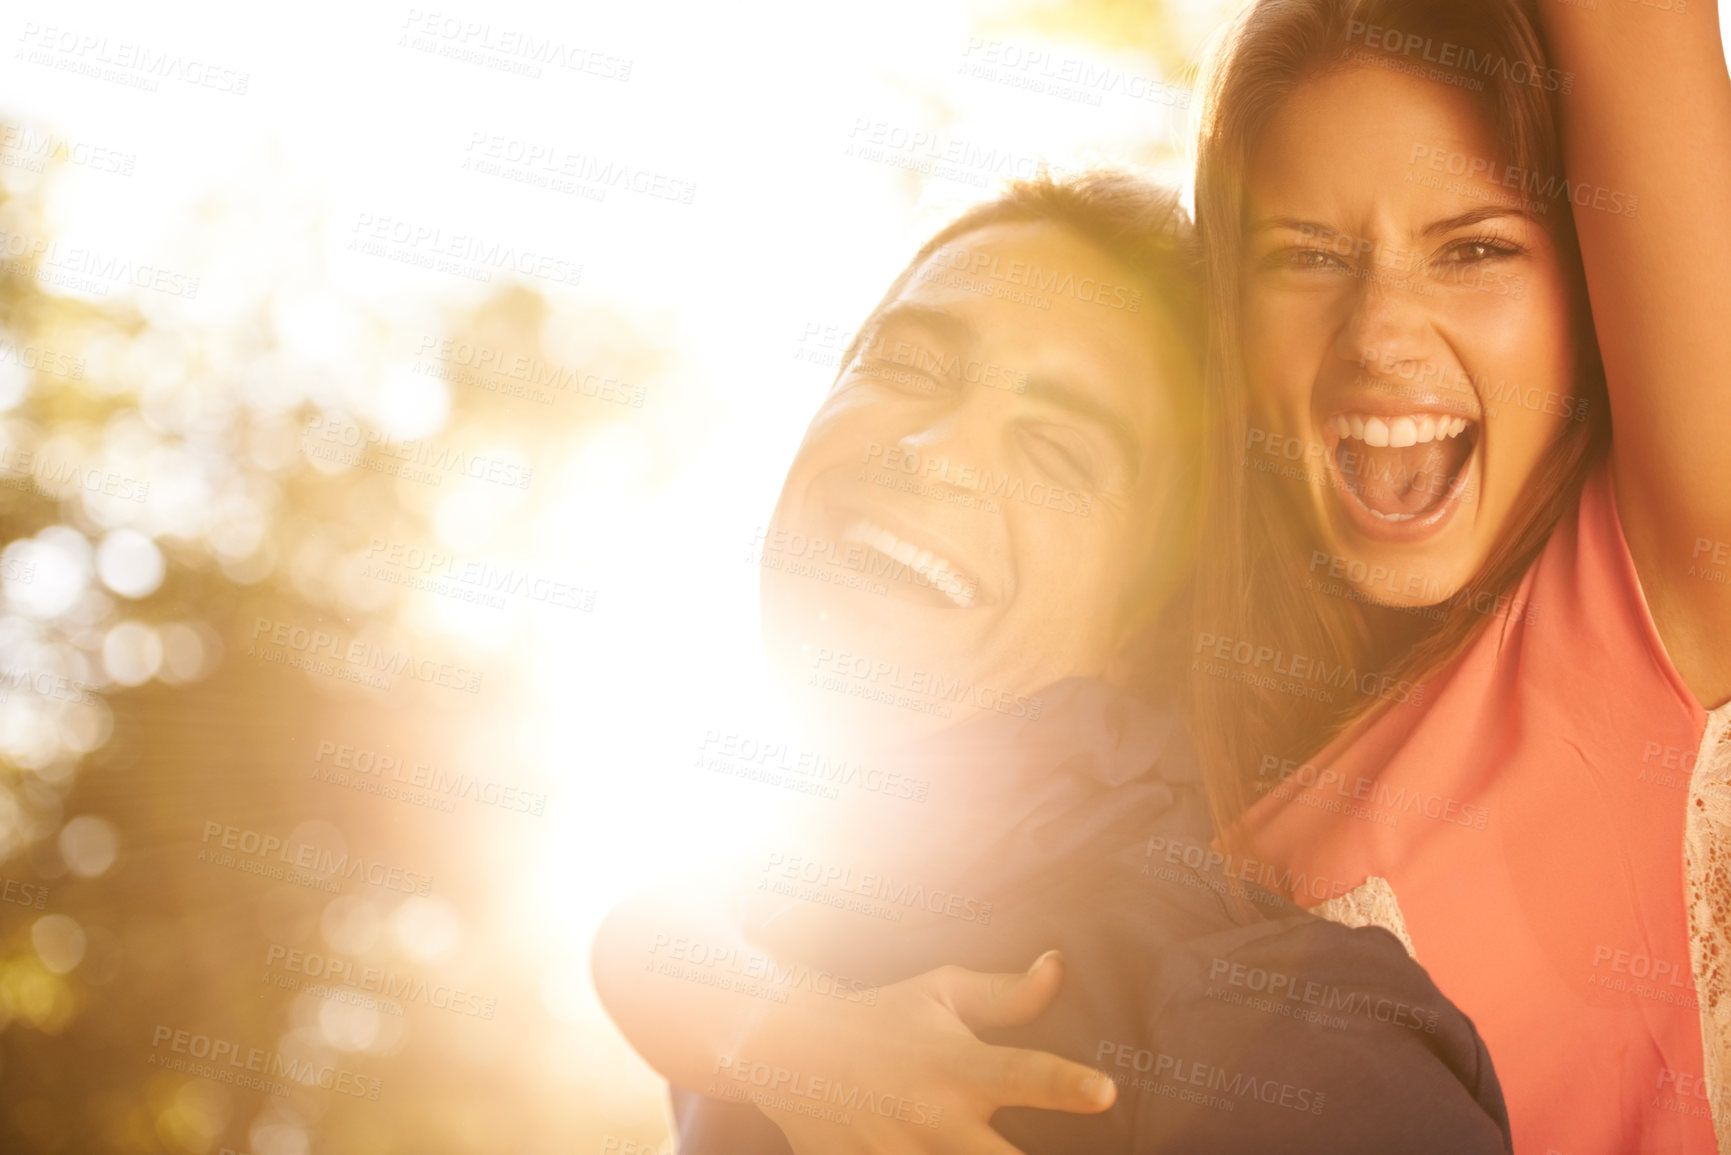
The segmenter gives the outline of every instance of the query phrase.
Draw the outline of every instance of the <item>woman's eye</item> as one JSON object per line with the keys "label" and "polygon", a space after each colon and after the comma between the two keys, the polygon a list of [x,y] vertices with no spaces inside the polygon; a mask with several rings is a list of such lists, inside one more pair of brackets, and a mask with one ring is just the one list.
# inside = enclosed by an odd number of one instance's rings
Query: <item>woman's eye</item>
{"label": "woman's eye", "polygon": [[1294,248],[1276,252],[1268,262],[1271,266],[1300,271],[1330,272],[1345,271],[1348,266],[1342,258],[1325,250],[1312,248]]}
{"label": "woman's eye", "polygon": [[1443,255],[1443,264],[1459,264],[1470,263],[1514,255],[1519,251],[1516,247],[1500,241],[1487,239],[1475,239],[1458,243],[1449,247]]}

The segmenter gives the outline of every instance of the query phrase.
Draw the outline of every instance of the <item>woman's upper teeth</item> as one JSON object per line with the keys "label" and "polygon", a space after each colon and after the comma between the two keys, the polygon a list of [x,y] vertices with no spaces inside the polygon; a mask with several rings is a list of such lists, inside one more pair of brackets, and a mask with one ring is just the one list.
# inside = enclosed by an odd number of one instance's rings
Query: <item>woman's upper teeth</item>
{"label": "woman's upper teeth", "polygon": [[1466,418],[1427,413],[1422,413],[1388,418],[1374,415],[1348,414],[1335,415],[1331,422],[1333,430],[1341,437],[1364,441],[1369,446],[1399,448],[1456,436],[1463,432],[1471,423]]}

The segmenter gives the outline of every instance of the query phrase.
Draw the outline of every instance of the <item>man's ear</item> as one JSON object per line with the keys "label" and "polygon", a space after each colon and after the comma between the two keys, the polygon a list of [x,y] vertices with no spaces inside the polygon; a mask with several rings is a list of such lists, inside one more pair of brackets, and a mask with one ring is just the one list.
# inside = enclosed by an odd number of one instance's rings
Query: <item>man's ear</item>
{"label": "man's ear", "polygon": [[1101,676],[1103,681],[1118,690],[1125,691],[1129,689],[1137,671],[1137,663],[1124,647],[1121,647],[1108,663]]}
{"label": "man's ear", "polygon": [[1143,583],[1122,615],[1124,624],[1118,635],[1118,642],[1100,676],[1104,682],[1121,690],[1134,690],[1165,682],[1177,639],[1174,635],[1180,626],[1189,596],[1189,584],[1182,576],[1150,565],[1144,569]]}
{"label": "man's ear", "polygon": [[1162,608],[1163,599],[1143,599],[1126,617],[1126,623],[1119,635],[1119,641],[1101,674],[1102,681],[1120,690],[1129,690],[1135,685],[1146,681],[1150,662],[1154,660],[1159,647],[1158,630],[1162,615],[1157,611]]}

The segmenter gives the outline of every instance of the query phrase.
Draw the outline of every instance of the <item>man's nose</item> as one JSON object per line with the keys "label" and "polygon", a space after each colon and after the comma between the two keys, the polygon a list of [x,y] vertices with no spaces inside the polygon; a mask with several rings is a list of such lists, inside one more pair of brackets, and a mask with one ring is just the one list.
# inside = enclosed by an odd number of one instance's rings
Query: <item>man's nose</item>
{"label": "man's nose", "polygon": [[954,404],[933,415],[916,430],[912,430],[898,440],[898,446],[907,454],[918,459],[920,470],[935,479],[951,481],[977,475],[979,471],[991,466],[997,447],[997,432],[1004,422],[1003,403],[998,399],[979,396],[989,390],[969,389]]}

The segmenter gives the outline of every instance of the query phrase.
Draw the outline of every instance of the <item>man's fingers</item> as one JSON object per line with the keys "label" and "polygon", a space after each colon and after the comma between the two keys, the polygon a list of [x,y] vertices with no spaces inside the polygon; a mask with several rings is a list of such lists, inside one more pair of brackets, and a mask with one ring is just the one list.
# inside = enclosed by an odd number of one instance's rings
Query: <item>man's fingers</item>
{"label": "man's fingers", "polygon": [[1007,1141],[987,1124],[968,1120],[965,1132],[960,1131],[943,1141],[930,1144],[926,1149],[935,1153],[940,1152],[944,1155],[1024,1155],[1021,1151]]}
{"label": "man's fingers", "polygon": [[1090,1114],[1106,1110],[1116,1099],[1116,1086],[1108,1076],[1089,1067],[1046,1052],[984,1045],[969,1049],[966,1061],[972,1076],[969,1080],[972,1091],[987,1100],[993,1107],[1018,1106]]}
{"label": "man's fingers", "polygon": [[814,1127],[803,1127],[788,1123],[781,1124],[795,1155],[937,1155],[1023,1155],[1022,1151],[1008,1142],[985,1122],[956,1114],[947,1116],[936,1129],[876,1119],[869,1120],[865,1130],[825,1124]]}
{"label": "man's fingers", "polygon": [[1022,1025],[1041,1015],[1058,991],[1063,979],[1062,956],[1056,951],[1048,951],[1037,959],[1027,972],[1020,974],[985,973],[952,966],[940,968],[928,976],[932,989],[971,1030]]}

